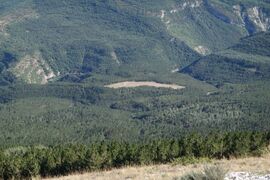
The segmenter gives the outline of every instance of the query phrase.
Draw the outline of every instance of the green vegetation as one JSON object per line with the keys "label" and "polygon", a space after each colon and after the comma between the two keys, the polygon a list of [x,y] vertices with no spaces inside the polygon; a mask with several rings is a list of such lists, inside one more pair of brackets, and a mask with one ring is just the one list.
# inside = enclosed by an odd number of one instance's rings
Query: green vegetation
{"label": "green vegetation", "polygon": [[[111,76],[116,78],[123,77],[133,77],[141,74],[148,78],[152,74],[158,74],[169,73],[174,68],[179,65],[183,66],[187,65],[199,57],[199,55],[191,50],[192,49],[179,40],[170,41],[173,37],[169,34],[159,18],[150,16],[140,15],[134,4],[134,10],[129,2],[119,1],[91,1],[91,2],[72,0],[60,1],[62,2],[36,0],[34,1],[27,1],[17,9],[23,12],[17,16],[27,15],[30,18],[17,21],[6,18],[7,24],[6,32],[10,38],[6,38],[4,35],[0,34],[2,41],[0,45],[0,50],[4,53],[10,53],[16,63],[26,60],[26,56],[35,57],[35,53],[41,54],[40,61],[45,61],[55,74],[61,73],[57,79],[64,80],[73,80],[77,79],[81,80],[89,77],[89,74],[96,73],[101,76]],[[16,74],[23,74],[23,78],[26,82],[30,82],[25,75],[35,67],[31,67],[20,68],[22,72]],[[6,12],[10,16],[16,13],[11,10]],[[144,8],[143,3],[140,3],[140,9]],[[36,81],[32,74],[30,80]],[[16,65],[10,61],[11,67]],[[2,61],[6,61],[3,57]]]}
{"label": "green vegetation", "polygon": [[94,87],[81,84],[74,84],[27,85],[15,86],[1,89],[1,103],[0,107],[1,119],[1,134],[0,139],[3,146],[24,146],[29,144],[33,145],[37,144],[50,145],[59,144],[67,142],[82,143],[86,143],[90,141],[113,140],[137,141],[142,140],[150,140],[158,137],[169,138],[176,138],[182,135],[191,132],[201,132],[205,134],[212,130],[228,131],[249,130],[269,130],[270,94],[268,90],[270,85],[265,81],[239,85],[226,85],[219,89],[213,88],[214,87],[203,90],[189,87],[183,90],[155,89],[151,88],[137,88],[113,90],[101,87]]}
{"label": "green vegetation", "polygon": [[[0,127],[1,131],[0,140],[3,147],[33,145],[37,144],[52,145],[68,142],[85,143],[92,141],[108,141],[113,140],[138,141],[159,138],[175,138],[194,131],[206,134],[213,129],[222,131],[253,130],[269,130],[269,101],[269,33],[263,33],[245,38],[248,33],[246,27],[240,26],[231,2],[218,0],[212,1],[183,1],[136,1],[108,0],[104,1],[66,0],[61,1],[25,0],[13,0],[0,3]],[[187,87],[182,90],[176,90],[153,88],[134,88],[113,90],[103,87],[111,83],[134,80],[139,81],[154,81],[162,83],[171,83]],[[213,54],[203,57],[192,49],[198,45],[209,47]],[[244,15],[246,9],[255,5],[261,7],[263,1],[252,3],[248,1],[242,1]],[[262,13],[269,12],[264,1]],[[176,69],[182,69],[186,74],[178,73]],[[236,45],[240,38],[244,38]],[[260,30],[257,26],[256,32]]]}
{"label": "green vegetation", "polygon": [[[214,11],[215,9],[208,3],[204,3],[200,7],[194,8],[181,10],[176,13],[170,14],[169,12],[169,18],[171,22],[168,28],[172,34],[185,42],[189,45],[194,48],[199,46],[203,46],[213,52],[226,48],[236,43],[242,37],[246,36],[247,34],[244,29],[241,28],[230,23],[230,19],[224,15],[220,12]],[[223,15],[224,19],[216,17],[216,13]],[[218,10],[226,10],[222,7],[223,9],[219,8]]]}
{"label": "green vegetation", "polygon": [[[27,178],[40,175],[45,176],[63,175],[68,173],[108,169],[122,166],[173,162],[185,164],[213,158],[227,158],[248,155],[260,155],[269,142],[270,121],[269,117],[270,111],[270,39],[269,28],[270,6],[268,0],[239,0],[235,1],[223,0],[158,0],[154,1],[144,0],[60,0],[0,0],[0,149],[0,179]],[[185,86],[185,89],[177,90],[147,87],[118,89],[105,88],[105,85],[123,81],[150,81]],[[209,133],[213,131],[220,133]]]}
{"label": "green vegetation", "polygon": [[[3,86],[15,81],[9,70],[20,63],[27,66],[18,71],[12,71],[14,75],[26,82],[40,82],[44,75],[41,71],[51,70],[58,77],[50,80],[62,80],[72,82],[80,82],[84,80],[88,82],[90,74],[102,82],[106,76],[116,79],[131,77],[142,77],[149,78],[166,74],[180,66],[182,68],[197,60],[200,56],[192,50],[201,46],[208,52],[215,52],[234,45],[240,39],[248,35],[246,27],[241,24],[241,18],[234,11],[231,2],[220,0],[209,1],[193,0],[188,2],[184,0],[178,1],[172,0],[164,2],[160,0],[153,2],[143,1],[137,2],[133,0],[125,1],[121,0],[95,1],[88,2],[84,1],[66,0],[61,2],[36,0],[13,0],[9,2],[1,2],[0,17],[1,22],[0,29],[0,54],[4,54],[0,60],[0,82]],[[246,0],[237,2],[242,3],[243,9],[242,14],[245,14],[248,8],[255,5],[264,8],[260,17],[268,17],[268,9],[267,2]],[[41,54],[34,66],[28,66],[24,64],[26,57],[35,57],[36,53]],[[255,33],[261,30],[254,22],[248,22]],[[42,62],[49,67],[42,67]],[[160,17],[165,10],[164,18]],[[266,21],[261,18],[262,23]]]}
{"label": "green vegetation", "polygon": [[238,44],[222,52],[218,52],[217,54],[212,54],[208,56],[202,58],[196,61],[190,65],[182,69],[181,72],[186,73],[192,76],[197,79],[210,83],[218,87],[226,83],[230,83],[237,84],[262,80],[268,80],[270,75],[270,63],[269,58],[270,38],[269,33],[261,33],[242,39]]}
{"label": "green vegetation", "polygon": [[270,56],[270,51],[269,53],[270,45],[270,33],[260,33],[253,36],[247,37],[242,39],[239,43],[231,48],[233,50],[249,54],[265,56]]}
{"label": "green vegetation", "polygon": [[210,55],[201,59],[190,66],[182,70],[182,72],[187,73],[191,75],[195,78],[204,81],[208,82],[218,87],[225,83],[232,83],[236,84],[238,83],[253,82],[256,80],[265,80],[269,79],[270,73],[270,66],[269,62],[267,63],[255,63],[240,59],[229,58],[215,55]]}
{"label": "green vegetation", "polygon": [[[168,163],[173,161],[178,158],[189,157],[199,158],[204,157],[212,158],[235,157],[250,155],[259,155],[269,145],[270,133],[264,132],[239,132],[237,133],[212,133],[206,136],[195,134],[184,136],[179,139],[170,139],[158,140],[142,143],[108,142],[97,142],[87,146],[75,144],[49,147],[38,146],[26,148],[20,147],[7,149],[0,151],[0,178],[7,179],[18,178],[27,178],[40,175],[45,176],[65,175],[70,173],[79,172],[102,170],[130,165],[154,164],[161,163]],[[221,171],[217,171],[213,172],[213,169],[207,169],[204,175],[214,177],[220,175]]]}

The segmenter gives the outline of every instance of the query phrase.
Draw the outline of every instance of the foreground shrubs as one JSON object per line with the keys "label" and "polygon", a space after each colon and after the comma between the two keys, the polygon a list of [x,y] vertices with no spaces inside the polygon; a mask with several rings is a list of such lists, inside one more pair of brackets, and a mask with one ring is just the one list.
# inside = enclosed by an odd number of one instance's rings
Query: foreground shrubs
{"label": "foreground shrubs", "polygon": [[205,167],[203,172],[193,172],[182,177],[178,180],[224,180],[226,176],[227,172],[226,170],[218,166],[211,166],[209,167]]}
{"label": "foreground shrubs", "polygon": [[99,142],[88,145],[62,145],[50,147],[39,147],[19,148],[4,150],[0,151],[0,179],[27,178],[37,176],[52,176],[68,174],[74,172],[78,172],[109,169],[129,165],[135,165],[150,164],[174,162],[186,164],[190,162],[196,162],[196,159],[228,158],[249,155],[260,155],[263,151],[269,145],[270,133],[262,132],[237,132],[224,134],[212,133],[206,136],[195,134],[188,135],[178,139],[160,140],[156,140],[149,142],[133,144],[122,142]]}

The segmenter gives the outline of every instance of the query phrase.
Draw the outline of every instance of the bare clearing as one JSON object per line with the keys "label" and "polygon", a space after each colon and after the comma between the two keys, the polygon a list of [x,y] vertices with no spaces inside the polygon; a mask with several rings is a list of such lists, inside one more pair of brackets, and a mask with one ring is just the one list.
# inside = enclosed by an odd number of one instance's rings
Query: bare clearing
{"label": "bare clearing", "polygon": [[175,84],[163,84],[151,81],[128,81],[124,82],[121,82],[108,85],[104,86],[106,87],[116,89],[123,88],[127,88],[144,87],[149,87],[164,88],[168,88],[176,90],[182,89],[186,88],[184,86],[180,86]]}
{"label": "bare clearing", "polygon": [[16,75],[16,77],[17,77],[23,80],[27,83],[32,84],[44,84],[48,83],[48,80],[56,76],[52,69],[51,69],[49,65],[42,57],[41,53],[38,51],[37,51],[31,55],[27,55],[21,59],[15,67],[11,69],[12,73]]}
{"label": "bare clearing", "polygon": [[120,62],[117,56],[115,51],[112,51],[111,54],[112,59],[113,59],[119,66]]}
{"label": "bare clearing", "polygon": [[116,169],[109,171],[88,173],[80,175],[72,175],[64,177],[58,178],[52,178],[47,180],[86,180],[90,179],[101,180],[124,180],[128,179],[137,180],[147,179],[152,180],[171,180],[182,176],[188,173],[195,171],[201,171],[207,165],[217,165],[222,167],[230,172],[248,172],[258,174],[270,174],[270,154],[261,157],[255,158],[256,157],[239,159],[225,160],[213,161],[212,163],[206,164],[200,163],[202,164],[197,164],[185,166],[181,165],[161,165],[141,167],[129,167],[121,169]]}
{"label": "bare clearing", "polygon": [[202,55],[206,55],[211,53],[211,51],[206,47],[202,46],[198,46],[194,48],[195,51]]}

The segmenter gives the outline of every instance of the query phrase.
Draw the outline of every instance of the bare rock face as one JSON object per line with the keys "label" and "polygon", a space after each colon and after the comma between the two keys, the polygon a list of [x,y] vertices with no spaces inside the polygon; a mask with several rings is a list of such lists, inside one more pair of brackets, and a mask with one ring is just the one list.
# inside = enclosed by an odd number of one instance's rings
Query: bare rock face
{"label": "bare rock face", "polygon": [[224,179],[227,180],[270,180],[270,174],[266,175],[262,176],[264,175],[259,175],[253,174],[246,172],[235,172],[227,174],[226,178]]}
{"label": "bare rock face", "polygon": [[240,20],[240,22],[239,22],[241,26],[245,27],[249,34],[251,34],[262,31],[266,31],[270,29],[270,18],[267,14],[262,7],[254,6],[255,7],[246,8],[240,5],[235,5],[234,7],[233,5],[233,10]]}
{"label": "bare rock face", "polygon": [[263,9],[256,6],[257,7],[255,7],[248,9],[247,13],[250,19],[255,25],[259,30],[263,31],[267,31],[270,27],[270,17],[269,19],[265,13],[264,13]]}
{"label": "bare rock face", "polygon": [[203,2],[202,0],[188,0],[190,1],[186,1],[180,4],[176,7],[175,8],[170,10],[170,13],[177,13],[179,11],[184,10],[188,8],[197,8],[201,6],[202,6]]}
{"label": "bare rock face", "polygon": [[202,46],[198,46],[194,48],[195,51],[202,55],[207,55],[211,53],[211,51],[206,47]]}
{"label": "bare rock face", "polygon": [[17,76],[17,77],[21,79],[25,82],[29,84],[47,84],[50,79],[55,77],[56,75],[52,69],[49,65],[43,58],[41,52],[37,51],[30,55],[27,55],[20,60],[16,65],[15,67],[10,70]]}

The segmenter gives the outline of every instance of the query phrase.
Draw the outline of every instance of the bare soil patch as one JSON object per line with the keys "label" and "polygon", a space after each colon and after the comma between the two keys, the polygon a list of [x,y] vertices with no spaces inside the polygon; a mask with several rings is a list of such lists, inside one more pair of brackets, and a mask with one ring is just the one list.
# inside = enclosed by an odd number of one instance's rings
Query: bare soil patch
{"label": "bare soil patch", "polygon": [[184,86],[180,86],[175,84],[164,84],[151,81],[124,81],[126,82],[121,82],[108,85],[104,86],[106,87],[115,89],[126,88],[144,87],[148,87],[163,88],[168,88],[176,90],[182,89],[186,88]]}

